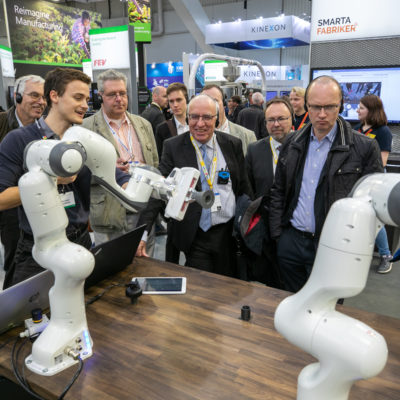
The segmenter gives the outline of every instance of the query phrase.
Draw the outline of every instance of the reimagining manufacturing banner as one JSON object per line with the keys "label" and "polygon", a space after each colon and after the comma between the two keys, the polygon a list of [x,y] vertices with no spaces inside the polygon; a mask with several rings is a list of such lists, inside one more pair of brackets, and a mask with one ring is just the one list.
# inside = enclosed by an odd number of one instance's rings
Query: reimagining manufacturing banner
{"label": "reimagining manufacturing banner", "polygon": [[151,42],[151,13],[150,0],[128,0],[128,7],[129,23],[134,26],[135,38],[135,42]]}
{"label": "reimagining manufacturing banner", "polygon": [[82,65],[82,59],[90,58],[89,36],[88,31],[92,28],[101,28],[101,14],[94,12],[43,1],[17,0],[6,0],[11,45],[14,61],[18,63],[59,65],[63,66],[72,65]]}

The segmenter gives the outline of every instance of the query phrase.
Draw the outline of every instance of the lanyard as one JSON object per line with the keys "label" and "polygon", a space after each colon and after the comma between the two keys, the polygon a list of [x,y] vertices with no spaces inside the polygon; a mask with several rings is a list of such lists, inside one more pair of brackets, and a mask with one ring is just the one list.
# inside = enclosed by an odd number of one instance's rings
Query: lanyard
{"label": "lanyard", "polygon": [[278,160],[278,156],[277,152],[273,143],[273,140],[271,136],[269,139],[270,147],[272,152],[273,158],[274,163],[277,164]]}
{"label": "lanyard", "polygon": [[358,132],[362,133],[367,136],[373,131],[373,128],[372,127],[365,132],[363,132],[361,126],[358,130]]}
{"label": "lanyard", "polygon": [[301,129],[303,126],[307,117],[308,117],[308,111],[307,111],[304,116],[298,128],[299,129]]}
{"label": "lanyard", "polygon": [[[303,126],[307,117],[308,117],[308,111],[307,111],[304,116],[297,129],[298,130],[300,130]],[[294,124],[292,127],[293,132],[295,129]]]}
{"label": "lanyard", "polygon": [[209,186],[212,191],[213,187],[213,184],[216,172],[217,166],[217,154],[215,141],[215,137],[213,137],[213,156],[211,172],[211,177],[209,174],[204,161],[202,155],[198,146],[191,135],[190,136],[191,142],[194,147],[204,175]]}
{"label": "lanyard", "polygon": [[131,130],[128,124],[128,144],[129,148],[124,144],[118,135],[111,126],[109,122],[106,119],[106,122],[113,135],[118,142],[126,151],[130,156],[130,159],[133,161],[135,157],[134,156],[132,146]]}

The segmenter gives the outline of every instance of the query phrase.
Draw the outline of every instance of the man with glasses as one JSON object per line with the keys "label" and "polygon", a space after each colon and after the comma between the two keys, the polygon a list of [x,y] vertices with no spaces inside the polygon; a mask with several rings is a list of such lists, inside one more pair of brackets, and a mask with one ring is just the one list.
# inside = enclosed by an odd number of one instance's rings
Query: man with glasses
{"label": "man with glasses", "polygon": [[[5,112],[0,113],[0,143],[8,133],[14,129],[32,124],[42,116],[46,106],[46,101],[44,95],[44,79],[39,76],[33,75],[27,75],[17,79],[14,86],[14,105]],[[17,208],[14,208],[0,212],[0,227],[1,241],[4,247],[4,270],[8,271],[13,260],[19,237],[20,232],[19,228]]]}
{"label": "man with glasses", "polygon": [[[200,178],[196,190],[213,190],[215,197],[214,206],[208,210],[202,209],[198,203],[191,203],[183,220],[179,222],[174,220],[169,221],[168,234],[174,246],[186,255],[186,265],[215,273],[231,276],[237,276],[235,257],[235,244],[232,236],[233,220],[236,204],[236,197],[244,193],[249,193],[249,186],[244,166],[244,158],[240,140],[224,133],[215,130],[218,111],[217,103],[207,95],[202,94],[195,97],[190,101],[188,111],[189,131],[164,141],[162,156],[160,162],[159,169],[165,177],[175,168],[192,167],[200,170]],[[163,203],[152,199],[146,210],[146,223],[149,228]],[[138,248],[138,255],[142,255],[143,243]]]}
{"label": "man with glasses", "polygon": [[322,228],[329,209],[335,201],[347,196],[358,179],[367,174],[383,171],[379,150],[375,141],[352,130],[350,125],[338,114],[342,111],[343,97],[340,85],[333,77],[321,76],[312,81],[306,90],[305,99],[309,112],[310,123],[306,128],[289,135],[280,153],[270,197],[270,230],[272,238],[277,239],[277,254],[280,273],[286,290],[296,292],[302,288],[311,273]]}
{"label": "man with glasses", "polygon": [[[263,195],[268,199],[270,190],[272,186],[276,167],[281,147],[292,128],[294,111],[289,101],[284,98],[276,97],[268,102],[266,106],[265,115],[262,119],[269,134],[269,136],[250,144],[248,148],[248,152],[245,159],[249,179],[254,195],[255,200]],[[247,260],[249,266],[248,271],[250,279],[264,283],[272,287],[281,288],[280,278],[277,266],[276,255],[276,247],[274,242],[270,240],[268,232],[263,240],[262,253],[258,256],[251,253]]]}
{"label": "man with glasses", "polygon": [[[156,145],[151,125],[148,121],[141,117],[127,112],[128,105],[127,78],[123,73],[113,70],[106,70],[97,77],[98,90],[102,100],[102,107],[96,114],[84,120],[82,126],[99,134],[111,142],[114,146],[118,156],[117,163],[117,168],[127,173],[131,164],[145,164],[155,167],[159,166]],[[135,228],[137,223],[138,215],[127,211],[116,198],[97,185],[92,185],[91,196],[90,221],[94,233],[96,245],[114,238]],[[148,252],[153,255],[154,247],[154,234],[148,240]]]}

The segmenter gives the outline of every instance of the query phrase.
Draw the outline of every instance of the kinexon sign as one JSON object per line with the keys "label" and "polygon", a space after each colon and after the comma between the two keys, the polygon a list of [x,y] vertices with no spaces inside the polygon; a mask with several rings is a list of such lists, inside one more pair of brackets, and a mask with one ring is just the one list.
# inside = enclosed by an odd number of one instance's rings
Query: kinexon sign
{"label": "kinexon sign", "polygon": [[376,0],[319,0],[312,2],[311,42],[328,41],[347,40],[368,38],[390,36],[400,36],[400,30],[398,22],[398,18],[399,0],[380,0],[378,5]]}
{"label": "kinexon sign", "polygon": [[276,48],[308,45],[310,36],[310,23],[295,16],[283,16],[274,18],[263,18],[225,23],[219,23],[211,24],[206,26],[206,43],[239,50],[250,49],[259,49]]}

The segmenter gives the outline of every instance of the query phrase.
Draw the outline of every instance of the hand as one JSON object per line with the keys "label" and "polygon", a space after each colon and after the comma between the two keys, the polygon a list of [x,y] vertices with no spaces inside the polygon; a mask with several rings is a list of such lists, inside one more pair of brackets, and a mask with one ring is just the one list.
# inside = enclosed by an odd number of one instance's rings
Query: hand
{"label": "hand", "polygon": [[137,249],[136,254],[137,257],[149,257],[149,256],[146,252],[146,242],[142,240],[141,240]]}
{"label": "hand", "polygon": [[118,158],[117,161],[116,167],[122,171],[126,173],[128,173],[130,166],[130,164],[122,159],[123,158]]}
{"label": "hand", "polygon": [[74,176],[66,177],[57,177],[57,185],[66,185],[72,183],[76,180],[77,176],[78,175],[72,175]]}

